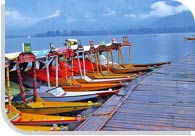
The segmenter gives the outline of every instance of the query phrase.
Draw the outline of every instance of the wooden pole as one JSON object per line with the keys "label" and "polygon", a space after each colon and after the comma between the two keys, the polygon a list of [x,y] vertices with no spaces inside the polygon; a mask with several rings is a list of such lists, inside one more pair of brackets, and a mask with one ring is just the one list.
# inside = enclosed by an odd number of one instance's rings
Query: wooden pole
{"label": "wooden pole", "polygon": [[58,87],[58,56],[55,56],[55,59],[56,63],[55,61],[56,65],[56,87]]}
{"label": "wooden pole", "polygon": [[37,95],[36,82],[36,61],[35,63],[36,59],[35,59],[34,63],[33,61],[32,63],[34,76],[33,79],[33,89],[34,99],[33,97],[34,102],[37,101]]}
{"label": "wooden pole", "polygon": [[95,76],[94,64],[93,66],[93,64],[91,56],[89,52],[87,52],[88,56],[89,59],[91,64],[92,70]]}
{"label": "wooden pole", "polygon": [[24,92],[24,88],[21,75],[19,63],[19,58],[17,58],[16,63],[17,73],[19,84],[20,90],[20,94],[23,102],[26,102],[26,100]]}
{"label": "wooden pole", "polygon": [[130,45],[129,47],[129,53],[130,57],[129,55],[130,59],[130,65],[129,66],[130,68],[133,67],[132,56],[132,49]]}
{"label": "wooden pole", "polygon": [[102,73],[102,69],[101,64],[99,53],[98,52],[96,53],[97,55],[98,62],[99,66],[98,64],[99,68],[100,73]]}
{"label": "wooden pole", "polygon": [[106,53],[107,51],[107,73],[109,76],[110,72],[110,67],[109,63],[110,59],[109,52],[107,49]]}
{"label": "wooden pole", "polygon": [[85,57],[85,52],[83,50],[82,54],[83,52],[83,67],[84,71],[83,69],[84,73],[83,73],[85,77],[86,75],[86,70]]}
{"label": "wooden pole", "polygon": [[124,65],[124,57],[122,53],[121,47],[119,47],[121,57],[122,61],[122,65]]}
{"label": "wooden pole", "polygon": [[50,86],[50,81],[49,68],[49,59],[50,58],[46,57],[46,70],[48,83],[48,90],[50,90],[51,84]]}
{"label": "wooden pole", "polygon": [[120,62],[120,52],[118,47],[118,68],[119,70]]}
{"label": "wooden pole", "polygon": [[98,64],[99,66],[98,59],[96,53],[94,53],[96,64],[96,66],[98,77],[99,75],[100,74]]}
{"label": "wooden pole", "polygon": [[9,67],[10,66],[6,67],[6,76],[7,86],[8,100],[8,112],[11,113],[11,93],[10,82],[9,71]]}
{"label": "wooden pole", "polygon": [[[76,54],[77,52],[77,59],[79,67],[80,75],[81,79],[83,76],[81,67],[79,55],[79,50],[77,50]],[[83,63],[83,65],[84,65],[84,64]]]}
{"label": "wooden pole", "polygon": [[110,46],[109,51],[111,55],[112,61],[112,67],[114,67],[114,57]]}
{"label": "wooden pole", "polygon": [[64,61],[65,69],[65,73],[66,77],[65,75],[66,80],[68,80],[68,74],[66,64],[67,59],[66,56],[66,52],[64,55]]}

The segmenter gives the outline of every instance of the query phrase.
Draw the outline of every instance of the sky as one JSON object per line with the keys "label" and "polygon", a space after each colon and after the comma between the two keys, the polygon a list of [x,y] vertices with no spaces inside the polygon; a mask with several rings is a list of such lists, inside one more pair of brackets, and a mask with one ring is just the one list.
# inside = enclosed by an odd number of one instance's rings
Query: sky
{"label": "sky", "polygon": [[136,20],[140,21],[150,17],[164,17],[180,13],[188,10],[189,9],[182,4],[173,0],[5,0],[5,10],[6,30],[21,29],[32,25],[42,20],[57,17],[63,14],[67,17],[65,21],[71,23],[79,21],[79,17],[86,18],[90,22],[94,22],[98,19],[102,19],[112,17],[120,18],[121,19]]}

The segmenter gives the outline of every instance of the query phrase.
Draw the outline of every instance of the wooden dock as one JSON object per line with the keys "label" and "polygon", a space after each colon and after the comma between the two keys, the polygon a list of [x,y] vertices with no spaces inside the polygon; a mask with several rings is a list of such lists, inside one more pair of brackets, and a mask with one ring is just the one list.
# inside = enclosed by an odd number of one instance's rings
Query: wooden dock
{"label": "wooden dock", "polygon": [[195,54],[192,54],[176,62],[166,65],[161,68],[154,71],[143,77],[136,79],[129,84],[122,88],[119,96],[113,96],[101,107],[93,114],[88,117],[82,124],[77,127],[76,131],[143,131],[147,130],[170,131],[178,131],[176,130],[188,131],[195,130]]}

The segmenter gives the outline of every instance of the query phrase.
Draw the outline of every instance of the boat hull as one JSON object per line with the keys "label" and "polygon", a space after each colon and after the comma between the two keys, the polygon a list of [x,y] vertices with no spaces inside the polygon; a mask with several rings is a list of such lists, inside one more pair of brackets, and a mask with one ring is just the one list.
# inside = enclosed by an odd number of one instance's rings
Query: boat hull
{"label": "boat hull", "polygon": [[87,76],[93,79],[101,79],[101,80],[106,82],[107,79],[107,82],[111,82],[114,81],[114,82],[118,81],[122,82],[125,81],[123,82],[127,81],[130,81],[134,79],[134,77],[130,76],[128,76],[128,74],[125,76],[121,76],[109,75],[111,76],[107,75],[103,75],[99,73],[100,74],[95,74],[94,76],[94,73],[89,72],[88,71]]}
{"label": "boat hull", "polygon": [[89,95],[75,96],[68,96],[62,97],[64,96],[60,97],[50,96],[47,94],[42,94],[44,93],[40,94],[39,95],[46,101],[51,101],[66,102],[81,101],[90,99],[94,99],[98,97],[100,95],[94,94]]}
{"label": "boat hull", "polygon": [[60,113],[71,112],[85,109],[89,108],[93,106],[97,106],[101,104],[97,103],[93,103],[89,101],[90,102],[48,102],[44,101],[42,102],[33,102],[28,104],[21,102],[13,102],[12,104],[19,110],[24,113],[36,114],[40,114],[44,115],[49,114],[56,114]]}
{"label": "boat hull", "polygon": [[78,79],[76,80],[80,83],[84,83],[82,84],[87,83],[118,83],[131,81],[133,79],[127,78],[115,78],[101,79],[95,78],[97,79],[93,78],[95,79],[91,79],[88,81],[84,79],[86,78],[82,79]]}
{"label": "boat hull", "polygon": [[195,40],[195,37],[185,37],[186,40]]}
{"label": "boat hull", "polygon": [[124,73],[130,73],[134,72],[132,73],[138,72],[147,71],[151,70],[147,67],[132,67],[130,68],[123,68],[115,69],[117,68],[112,68],[112,72],[117,74]]}
{"label": "boat hull", "polygon": [[64,85],[60,87],[62,88],[66,91],[68,92],[72,92],[79,91],[77,92],[84,91],[92,91],[103,90],[111,88],[118,88],[122,86],[122,84],[116,83],[109,83],[105,84],[107,83],[102,84],[88,83],[82,83],[84,84],[72,85]]}
{"label": "boat hull", "polygon": [[62,96],[57,97],[51,94],[46,92],[44,93],[39,93],[39,96],[41,96],[41,98],[47,101],[59,101],[63,102],[68,101],[66,102],[70,101],[68,102],[75,101],[83,101],[83,100],[96,98],[102,96],[106,96],[116,94],[121,90],[106,90],[104,91],[97,91],[81,92],[66,92],[66,94]]}
{"label": "boat hull", "polygon": [[[134,67],[156,67],[167,64],[170,64],[170,62],[158,62],[160,63],[155,63],[141,64],[133,64]],[[130,68],[130,65],[128,64],[122,64],[121,66],[125,67],[126,68]]]}
{"label": "boat hull", "polygon": [[[61,124],[68,124],[74,122],[79,122],[85,120],[85,118],[79,116],[77,117],[58,116],[44,115],[35,114],[23,113],[19,111],[13,106],[11,106],[11,113],[7,113],[7,115],[11,122],[15,125],[23,125],[42,126],[46,125]],[[6,104],[6,109],[8,108]]]}
{"label": "boat hull", "polygon": [[27,131],[68,131],[68,127],[65,126],[61,127],[46,126],[38,126],[30,125],[32,126],[28,125],[15,125],[16,128]]}

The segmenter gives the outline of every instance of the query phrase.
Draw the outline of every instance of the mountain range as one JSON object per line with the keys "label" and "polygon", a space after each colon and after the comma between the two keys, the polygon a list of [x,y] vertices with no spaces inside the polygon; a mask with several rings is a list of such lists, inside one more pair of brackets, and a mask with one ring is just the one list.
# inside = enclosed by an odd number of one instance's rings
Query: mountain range
{"label": "mountain range", "polygon": [[77,18],[71,17],[64,13],[61,13],[59,16],[43,19],[36,23],[26,28],[19,31],[18,30],[18,34],[27,35],[33,35],[39,33],[45,33],[52,30],[57,31],[55,30],[62,31],[70,31],[74,30],[81,31],[101,31],[106,30],[104,31],[123,30],[135,29],[144,28],[149,28],[154,29],[161,28],[173,28],[171,27],[182,28],[195,27],[195,24],[193,16],[190,11],[187,11],[177,14],[165,17],[149,17],[142,20],[131,19],[127,20],[122,19],[122,17],[110,16],[104,16],[96,15],[95,19],[90,17],[91,16],[85,17],[80,14]]}

